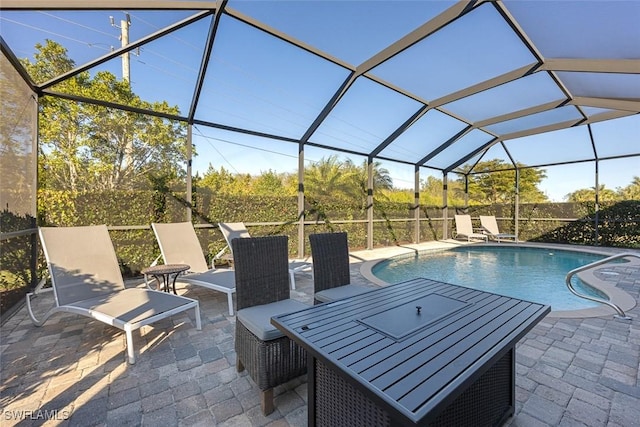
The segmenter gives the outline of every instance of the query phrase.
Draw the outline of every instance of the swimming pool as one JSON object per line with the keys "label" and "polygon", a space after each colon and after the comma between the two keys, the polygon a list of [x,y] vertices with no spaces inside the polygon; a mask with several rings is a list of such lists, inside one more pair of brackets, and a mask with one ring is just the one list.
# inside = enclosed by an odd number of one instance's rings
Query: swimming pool
{"label": "swimming pool", "polygon": [[[395,283],[417,277],[423,277],[482,290],[549,305],[554,311],[563,310],[575,310],[596,307],[600,304],[574,296],[565,286],[565,277],[570,270],[597,260],[604,259],[604,255],[584,252],[505,245],[497,246],[469,246],[443,250],[421,252],[416,255],[391,258],[376,264],[370,271],[378,278],[388,283]],[[592,287],[574,279],[577,291],[606,299],[605,294]]]}

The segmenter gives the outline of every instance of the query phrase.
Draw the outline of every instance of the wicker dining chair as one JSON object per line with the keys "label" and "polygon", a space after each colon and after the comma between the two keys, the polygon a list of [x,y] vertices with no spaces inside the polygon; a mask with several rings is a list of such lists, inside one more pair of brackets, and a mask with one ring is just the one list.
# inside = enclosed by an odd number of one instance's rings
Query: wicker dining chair
{"label": "wicker dining chair", "polygon": [[372,290],[366,286],[351,284],[350,279],[349,256],[347,233],[343,232],[317,233],[309,235],[313,264],[314,304],[333,301]]}
{"label": "wicker dining chair", "polygon": [[246,368],[249,374],[261,391],[261,405],[263,413],[267,415],[274,410],[273,397],[273,388],[306,373],[307,356],[305,351],[272,325],[270,321],[272,316],[288,313],[308,308],[304,303],[291,299],[289,291],[288,239],[285,235],[236,239],[231,242],[235,268],[237,313],[236,322],[235,347],[237,358],[237,369],[239,373]]}

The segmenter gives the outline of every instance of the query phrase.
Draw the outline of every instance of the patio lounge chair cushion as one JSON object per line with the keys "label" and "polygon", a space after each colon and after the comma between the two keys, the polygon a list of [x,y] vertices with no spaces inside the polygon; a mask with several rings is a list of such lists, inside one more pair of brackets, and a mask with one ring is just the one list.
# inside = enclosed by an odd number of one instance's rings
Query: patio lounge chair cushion
{"label": "patio lounge chair cushion", "polygon": [[349,284],[345,285],[320,291],[315,293],[314,296],[315,299],[320,302],[328,302],[337,300],[349,297],[370,291],[371,289],[362,286]]}
{"label": "patio lounge chair cushion", "polygon": [[283,300],[267,304],[250,307],[238,310],[237,315],[237,320],[242,322],[248,330],[254,334],[259,339],[263,341],[267,341],[282,337],[283,333],[281,332],[272,325],[270,320],[272,316],[289,313],[307,308],[309,307],[300,301],[289,299]]}

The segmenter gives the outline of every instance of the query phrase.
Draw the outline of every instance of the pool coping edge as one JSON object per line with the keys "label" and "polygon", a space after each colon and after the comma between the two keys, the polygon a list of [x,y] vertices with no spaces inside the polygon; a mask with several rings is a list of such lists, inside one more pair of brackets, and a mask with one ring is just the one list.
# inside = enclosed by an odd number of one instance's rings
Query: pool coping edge
{"label": "pool coping edge", "polygon": [[[586,283],[605,293],[611,302],[619,306],[623,311],[627,312],[636,306],[637,302],[634,297],[611,283],[598,279],[594,273],[599,270],[612,267],[608,263],[579,273],[578,277]],[[364,260],[360,266],[360,273],[365,279],[378,286],[386,286],[390,284],[375,276],[372,272],[374,266],[381,262],[397,256],[409,255],[421,252],[427,252],[431,250],[445,250],[446,246],[420,249],[408,246],[397,246],[393,252],[386,256],[368,260]],[[562,310],[552,311],[546,316],[552,318],[584,318],[610,316],[616,314],[612,308],[603,304],[596,307],[573,310]],[[608,256],[613,254],[607,251],[590,248],[578,247],[566,247],[518,242],[517,247],[547,248],[552,249],[585,252]],[[472,246],[492,246],[515,243],[504,242],[506,243],[476,243]],[[629,265],[640,265],[640,260],[632,258]],[[448,241],[441,243],[452,243]]]}

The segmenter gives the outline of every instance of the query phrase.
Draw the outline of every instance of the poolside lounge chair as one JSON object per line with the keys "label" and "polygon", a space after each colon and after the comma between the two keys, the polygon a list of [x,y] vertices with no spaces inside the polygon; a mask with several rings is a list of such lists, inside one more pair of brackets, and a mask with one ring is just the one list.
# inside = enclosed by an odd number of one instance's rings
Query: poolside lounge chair
{"label": "poolside lounge chair", "polygon": [[480,216],[480,220],[484,233],[490,237],[498,242],[498,243],[505,239],[512,240],[515,242],[518,242],[517,236],[513,234],[504,233],[500,233],[495,216]]}
{"label": "poolside lounge chair", "polygon": [[135,359],[132,336],[132,331],[187,310],[194,309],[197,329],[201,330],[201,321],[198,301],[188,298],[144,288],[125,288],[122,276],[114,248],[105,225],[97,226],[67,227],[45,227],[38,229],[52,283],[55,305],[41,319],[37,319],[32,311],[31,300],[33,293],[29,293],[26,298],[29,315],[36,326],[40,326],[54,313],[65,312],[86,316],[100,321],[125,331],[128,362],[134,365]]}
{"label": "poolside lounge chair", "polygon": [[233,270],[209,268],[194,228],[192,222],[181,222],[179,223],[152,223],[152,228],[155,234],[165,264],[186,264],[190,266],[189,270],[185,274],[178,277],[177,281],[200,286],[227,294],[229,316],[234,314],[232,295],[235,293],[235,274]]}
{"label": "poolside lounge chair", "polygon": [[349,259],[347,233],[342,232],[324,233],[311,234],[309,237],[311,248],[313,264],[314,298],[315,303],[329,302],[367,292],[372,290],[366,286],[351,284],[350,279]]}
{"label": "poolside lounge chair", "polygon": [[237,312],[235,332],[235,346],[238,372],[246,369],[261,391],[261,409],[266,416],[274,410],[273,395],[273,388],[306,373],[307,363],[306,352],[271,324],[271,317],[308,308],[306,304],[290,298],[287,263],[288,259],[288,240],[286,236],[251,237],[231,240],[236,273],[237,303]]}
{"label": "poolside lounge chair", "polygon": [[[231,249],[231,241],[236,238],[246,238],[251,237],[246,227],[243,222],[229,223],[222,223],[222,222],[218,224],[227,244],[227,246],[215,256],[218,258],[222,255],[227,248]],[[297,261],[289,261],[289,277],[291,289],[296,289],[295,282],[295,273],[311,269],[311,263],[303,261]]]}
{"label": "poolside lounge chair", "polygon": [[457,239],[462,238],[466,238],[469,242],[473,239],[480,239],[485,241],[489,240],[488,239],[487,235],[479,233],[474,232],[470,215],[455,215],[455,220],[456,232],[453,237]]}

